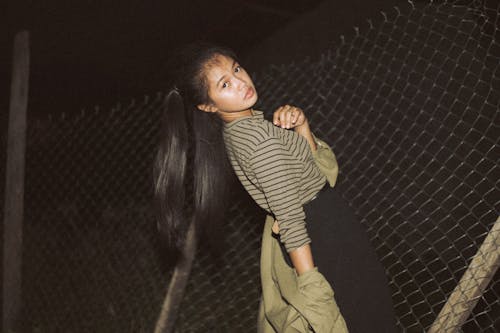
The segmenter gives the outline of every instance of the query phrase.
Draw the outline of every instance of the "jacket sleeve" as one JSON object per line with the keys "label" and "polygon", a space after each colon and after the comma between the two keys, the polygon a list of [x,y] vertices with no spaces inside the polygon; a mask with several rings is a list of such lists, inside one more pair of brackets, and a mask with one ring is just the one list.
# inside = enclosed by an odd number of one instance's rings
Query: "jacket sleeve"
{"label": "jacket sleeve", "polygon": [[330,285],[323,275],[315,268],[297,277],[298,290],[302,297],[303,305],[303,313],[312,329],[317,332],[347,333],[346,323],[334,298],[334,292]]}
{"label": "jacket sleeve", "polygon": [[339,169],[335,154],[334,153],[327,143],[319,139],[313,134],[313,137],[317,147],[317,150],[312,152],[313,157],[316,164],[319,168],[322,173],[326,177],[330,187],[334,187],[336,183],[338,175]]}

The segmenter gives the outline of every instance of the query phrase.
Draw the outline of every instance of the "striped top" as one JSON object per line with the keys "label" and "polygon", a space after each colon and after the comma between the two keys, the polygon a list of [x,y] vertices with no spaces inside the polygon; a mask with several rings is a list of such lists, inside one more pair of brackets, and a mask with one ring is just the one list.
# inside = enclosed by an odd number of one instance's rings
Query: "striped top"
{"label": "striped top", "polygon": [[275,217],[279,225],[280,231],[280,238],[289,252],[311,242],[306,229],[305,214],[302,206],[312,199],[325,184],[326,178],[315,163],[310,147],[306,139],[294,131],[281,128],[264,119],[263,113],[255,110],[253,116],[243,117],[225,124],[224,129],[224,139],[229,159],[238,178],[244,187],[257,204]]}

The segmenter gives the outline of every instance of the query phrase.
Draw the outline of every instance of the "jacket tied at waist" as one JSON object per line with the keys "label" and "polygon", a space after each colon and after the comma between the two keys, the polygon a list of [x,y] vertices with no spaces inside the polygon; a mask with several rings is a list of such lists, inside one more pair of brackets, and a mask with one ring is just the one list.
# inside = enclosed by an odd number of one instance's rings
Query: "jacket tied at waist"
{"label": "jacket tied at waist", "polygon": [[310,332],[323,333],[343,333],[348,332],[345,322],[334,299],[334,292],[326,279],[316,268],[298,276],[293,268],[287,265],[280,249],[279,240],[272,236],[272,226],[275,220],[270,214],[266,219],[262,241],[261,262],[262,299],[260,305],[258,323],[258,333],[306,333]]}
{"label": "jacket tied at waist", "polygon": [[[261,271],[262,295],[258,319],[258,333],[343,333],[348,332],[346,324],[334,299],[334,292],[325,277],[315,268],[298,276],[295,270],[288,265],[283,256],[278,239],[272,236],[272,227],[275,222],[273,216],[267,215],[262,240],[260,267]],[[318,150],[312,153],[317,165],[325,176],[331,187],[335,185],[338,172],[338,166],[335,156],[328,145],[315,137]]]}

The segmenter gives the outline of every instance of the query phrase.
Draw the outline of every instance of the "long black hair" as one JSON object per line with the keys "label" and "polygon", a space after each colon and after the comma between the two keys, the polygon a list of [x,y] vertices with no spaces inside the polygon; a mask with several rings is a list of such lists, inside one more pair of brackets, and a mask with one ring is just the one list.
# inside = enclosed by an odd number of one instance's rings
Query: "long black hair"
{"label": "long black hair", "polygon": [[237,60],[235,54],[229,49],[204,42],[198,42],[183,46],[175,52],[170,62],[169,71],[174,86],[165,98],[160,142],[154,165],[155,200],[158,230],[166,239],[168,248],[178,254],[183,246],[189,224],[194,221],[197,230],[207,231],[211,226],[222,220],[228,197],[228,187],[232,174],[223,139],[223,121],[214,113],[198,110],[197,105],[210,103],[208,92],[208,84],[205,74],[206,65],[218,55],[223,55]]}

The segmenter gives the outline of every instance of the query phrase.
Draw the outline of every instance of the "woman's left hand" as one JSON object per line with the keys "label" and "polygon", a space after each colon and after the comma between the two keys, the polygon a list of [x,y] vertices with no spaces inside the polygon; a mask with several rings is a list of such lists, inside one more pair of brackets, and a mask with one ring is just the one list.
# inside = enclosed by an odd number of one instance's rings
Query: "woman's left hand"
{"label": "woman's left hand", "polygon": [[284,128],[289,129],[293,128],[295,132],[303,136],[307,141],[310,146],[312,151],[314,151],[317,149],[315,141],[313,136],[310,130],[308,121],[302,109],[300,108],[288,105],[284,105],[275,110],[273,117],[273,124],[280,127]]}
{"label": "woman's left hand", "polygon": [[276,109],[273,116],[273,124],[280,127],[284,128],[289,129],[301,126],[308,122],[303,111],[303,110],[297,107],[288,105],[284,105]]}

